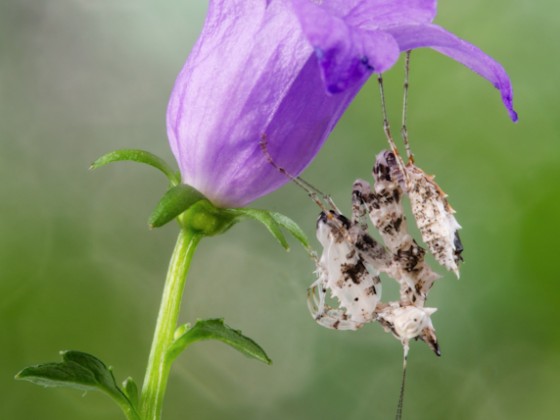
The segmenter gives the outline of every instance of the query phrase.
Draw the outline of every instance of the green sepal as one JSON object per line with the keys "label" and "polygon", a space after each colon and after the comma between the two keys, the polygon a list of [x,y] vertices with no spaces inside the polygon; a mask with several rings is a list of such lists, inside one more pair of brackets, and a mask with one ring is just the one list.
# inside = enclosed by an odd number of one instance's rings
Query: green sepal
{"label": "green sepal", "polygon": [[190,328],[184,326],[178,327],[184,331],[182,334],[176,334],[177,337],[168,349],[168,357],[174,359],[191,344],[194,342],[204,340],[217,340],[229,345],[245,355],[271,365],[272,361],[267,355],[263,349],[253,340],[245,336],[238,330],[233,329],[224,323],[223,319],[209,319],[207,320],[199,320]]}
{"label": "green sepal", "polygon": [[133,407],[136,409],[138,408],[139,398],[139,394],[137,385],[132,377],[128,377],[122,384],[124,392]]}
{"label": "green sepal", "polygon": [[160,227],[168,223],[186,210],[198,201],[205,199],[204,195],[194,188],[185,184],[179,184],[169,189],[160,200],[156,206],[149,219],[149,226],[152,228]]}
{"label": "green sepal", "polygon": [[289,250],[289,245],[285,237],[280,228],[280,226],[273,216],[272,218],[271,212],[265,210],[246,208],[241,208],[239,209],[229,209],[229,211],[238,217],[244,217],[253,219],[263,224],[269,231],[272,235],[280,244],[284,249]]}
{"label": "green sepal", "polygon": [[289,250],[289,245],[285,237],[280,228],[283,227],[289,231],[305,248],[309,249],[309,243],[305,234],[299,226],[291,219],[279,213],[260,209],[242,208],[237,209],[228,209],[227,211],[236,217],[244,217],[253,219],[263,224],[269,231],[286,250]]}
{"label": "green sepal", "polygon": [[166,161],[150,152],[136,149],[123,149],[110,152],[102,156],[93,162],[90,166],[91,170],[96,169],[109,163],[120,161],[132,161],[147,164],[161,171],[169,180],[172,186],[180,183],[180,176]]}
{"label": "green sepal", "polygon": [[125,413],[129,419],[140,419],[133,405],[129,399],[117,385],[111,370],[99,359],[89,354],[77,351],[61,351],[63,361],[60,363],[48,363],[31,366],[24,369],[17,374],[15,378],[19,380],[23,380],[47,387],[67,387],[85,391],[97,390],[105,393],[111,397],[121,408]]}
{"label": "green sepal", "polygon": [[304,231],[300,228],[298,224],[290,218],[280,213],[274,212],[270,212],[271,217],[274,217],[275,222],[290,232],[294,238],[300,242],[306,249],[310,249],[309,241]]}

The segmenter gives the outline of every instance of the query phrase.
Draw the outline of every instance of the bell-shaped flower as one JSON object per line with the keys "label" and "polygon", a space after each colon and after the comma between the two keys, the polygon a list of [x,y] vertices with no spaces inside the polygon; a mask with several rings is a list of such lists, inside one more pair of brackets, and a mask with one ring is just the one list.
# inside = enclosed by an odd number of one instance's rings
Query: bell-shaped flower
{"label": "bell-shaped flower", "polygon": [[384,72],[396,62],[400,52],[421,47],[430,47],[464,64],[493,83],[500,92],[512,119],[517,120],[512,105],[512,94],[510,81],[501,65],[472,45],[431,23],[436,13],[436,0],[210,0],[206,21],[201,34],[178,78],[171,95],[167,117],[168,134],[172,150],[178,162],[183,182],[196,188],[218,206],[242,206],[276,189],[288,181],[264,156],[260,146],[261,139],[265,136],[269,153],[277,164],[293,175],[298,175],[312,160],[346,108],[371,74]]}

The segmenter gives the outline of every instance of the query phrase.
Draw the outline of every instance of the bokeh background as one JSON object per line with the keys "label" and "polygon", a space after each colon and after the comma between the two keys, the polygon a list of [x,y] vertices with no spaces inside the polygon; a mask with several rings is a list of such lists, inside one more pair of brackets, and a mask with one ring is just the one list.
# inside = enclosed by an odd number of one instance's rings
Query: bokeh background
{"label": "bokeh background", "polygon": [[[207,1],[87,0],[2,0],[0,4],[0,373],[0,419],[121,419],[120,410],[104,395],[64,389],[45,389],[12,379],[16,372],[29,364],[58,360],[59,349],[90,351],[112,366],[119,382],[130,375],[141,383],[167,264],[177,233],[176,225],[149,232],[145,220],[166,187],[165,179],[149,167],[124,163],[88,173],[88,164],[103,153],[120,148],[143,148],[173,161],[167,145],[164,122],[168,93],[202,25]],[[560,190],[559,49],[560,4],[552,0],[441,1],[436,22],[479,46],[503,63],[513,80],[519,124],[511,124],[496,92],[488,83],[456,63],[428,49],[413,53],[409,128],[417,162],[436,176],[458,212],[466,259],[459,282],[448,274],[432,289],[430,304],[440,309],[433,317],[444,355],[437,359],[424,344],[412,343],[404,411],[405,419],[556,419],[560,410],[559,244]],[[402,346],[376,324],[355,332],[336,332],[318,327],[309,316],[305,302],[306,287],[313,281],[313,265],[296,242],[286,254],[256,222],[235,225],[226,235],[204,241],[198,250],[188,282],[182,320],[219,316],[259,342],[274,360],[273,366],[261,365],[214,341],[196,344],[177,360],[165,404],[165,419],[393,419],[400,383]],[[349,212],[350,188],[355,177],[368,178],[375,153],[385,147],[376,84],[370,83],[356,100],[304,177],[332,196],[342,209]],[[253,205],[289,214],[313,237],[317,208],[300,189],[289,185]],[[400,116],[402,69],[399,65],[386,76],[390,114],[396,127]]]}

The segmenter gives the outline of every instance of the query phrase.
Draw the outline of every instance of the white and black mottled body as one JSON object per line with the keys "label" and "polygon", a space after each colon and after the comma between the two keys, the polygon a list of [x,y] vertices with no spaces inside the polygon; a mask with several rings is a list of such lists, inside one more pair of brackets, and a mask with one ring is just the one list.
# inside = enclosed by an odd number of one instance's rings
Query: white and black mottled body
{"label": "white and black mottled body", "polygon": [[[406,354],[410,339],[421,339],[439,356],[440,350],[431,318],[436,309],[424,307],[429,292],[438,276],[425,261],[425,251],[414,239],[409,232],[402,202],[405,192],[410,195],[405,182],[405,173],[393,152],[385,151],[377,155],[373,172],[374,180],[373,188],[364,180],[355,180],[352,197],[352,220],[348,219],[336,210],[322,211],[317,222],[317,237],[324,250],[317,262],[317,280],[311,285],[308,295],[308,305],[315,320],[324,327],[343,330],[355,330],[367,323],[377,321],[402,342]],[[384,273],[399,282],[401,299],[397,302],[381,303],[381,286],[380,273]],[[366,214],[380,235],[384,245],[377,243],[368,233],[368,224],[365,220]],[[329,291],[332,298],[338,300],[339,307],[334,308],[327,305],[326,300]],[[427,211],[426,216],[428,220],[435,213]],[[420,189],[419,195],[426,195]],[[431,220],[431,226],[438,223]]]}
{"label": "white and black mottled body", "polygon": [[461,227],[454,216],[455,211],[450,205],[445,194],[434,180],[434,176],[429,176],[411,162],[405,166],[406,175],[405,180],[406,190],[411,202],[411,207],[423,239],[438,262],[448,270],[453,271],[459,278],[459,270],[458,265],[462,260],[463,247],[459,237],[458,231]]}
{"label": "white and black mottled body", "polygon": [[408,231],[407,223],[402,204],[403,192],[401,187],[392,170],[394,163],[394,155],[389,152],[382,152],[377,156],[373,171],[375,181],[372,192],[369,182],[362,180],[357,180],[353,187],[353,196],[354,208],[361,208],[363,212],[367,212],[373,225],[378,231],[388,249],[392,254],[393,263],[389,274],[400,283],[400,296],[402,305],[413,305],[423,308],[428,292],[439,275],[434,272],[424,260],[425,251],[412,237]]}
{"label": "white and black mottled body", "polygon": [[[386,331],[391,331],[401,342],[407,353],[410,338],[424,340],[438,356],[439,348],[430,316],[436,309],[422,307],[435,275],[423,260],[424,252],[406,231],[406,223],[399,200],[391,199],[383,200],[373,192],[365,189],[365,181],[356,181],[363,189],[353,189],[353,216],[351,220],[334,210],[321,212],[317,222],[317,237],[323,248],[321,256],[317,261],[317,279],[309,288],[308,301],[310,311],[316,321],[324,327],[341,330],[355,330],[370,322],[379,321]],[[382,237],[390,246],[385,247],[374,240],[367,232],[367,224],[363,220],[366,210],[371,207],[387,211],[383,214],[394,214],[392,223],[389,216],[383,223],[387,226],[392,225]],[[385,272],[401,284],[401,302],[381,303],[381,289],[380,272]],[[333,308],[325,303],[329,290],[332,298],[339,300],[339,307]],[[402,222],[395,222],[395,218],[402,218]],[[426,277],[432,282],[424,281]],[[398,183],[394,183],[399,190]]]}
{"label": "white and black mottled body", "polygon": [[425,342],[434,352],[438,356],[441,354],[431,319],[431,315],[438,309],[434,308],[417,307],[412,305],[403,306],[398,302],[391,302],[379,310],[377,319],[386,331],[390,331],[403,345],[406,357],[408,350],[410,340],[415,339],[420,339]]}
{"label": "white and black mottled body", "polygon": [[[323,248],[321,256],[317,263],[317,280],[311,285],[308,301],[311,313],[318,323],[325,327],[335,329],[358,329],[366,323],[374,321],[376,317],[376,309],[381,297],[381,284],[379,276],[379,269],[389,261],[386,250],[358,226],[341,214],[335,211],[323,211],[320,215],[317,222],[317,237]],[[326,303],[326,295],[329,290],[332,298],[338,299],[340,308],[329,307]]]}

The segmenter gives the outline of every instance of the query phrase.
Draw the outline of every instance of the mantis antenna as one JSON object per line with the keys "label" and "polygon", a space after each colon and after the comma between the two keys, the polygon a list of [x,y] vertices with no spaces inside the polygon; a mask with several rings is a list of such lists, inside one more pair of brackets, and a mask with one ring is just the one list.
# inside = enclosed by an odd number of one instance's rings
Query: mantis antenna
{"label": "mantis antenna", "polygon": [[[384,89],[382,74],[378,74],[378,83],[380,92],[382,113],[383,117],[383,126],[386,137],[390,146],[391,150],[395,156],[400,172],[406,177],[407,171],[406,173],[404,162],[403,162],[391,133],[390,128],[386,106],[385,96]],[[403,115],[405,112],[403,109]],[[405,83],[408,84],[407,80]]]}
{"label": "mantis antenna", "polygon": [[403,86],[403,102],[402,117],[401,136],[405,145],[408,161],[410,163],[414,163],[414,158],[410,148],[407,129],[406,122],[408,103],[409,82],[410,64],[410,60],[411,52],[410,50],[406,52],[405,59],[405,78]]}
{"label": "mantis antenna", "polygon": [[406,375],[407,364],[408,352],[408,344],[404,346],[403,363],[403,367],[401,385],[400,391],[395,420],[402,420],[402,411],[403,407],[404,395]]}

